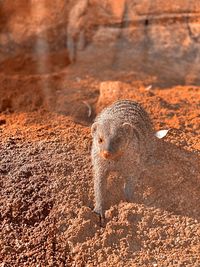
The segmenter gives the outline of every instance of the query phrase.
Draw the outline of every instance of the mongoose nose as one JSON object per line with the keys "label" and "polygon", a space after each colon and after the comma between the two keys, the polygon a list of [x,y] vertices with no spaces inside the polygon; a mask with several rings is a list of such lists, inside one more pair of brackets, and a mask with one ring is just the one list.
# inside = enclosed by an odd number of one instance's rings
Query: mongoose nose
{"label": "mongoose nose", "polygon": [[112,154],[108,151],[104,150],[106,151],[104,151],[101,153],[103,157],[107,159],[112,157]]}

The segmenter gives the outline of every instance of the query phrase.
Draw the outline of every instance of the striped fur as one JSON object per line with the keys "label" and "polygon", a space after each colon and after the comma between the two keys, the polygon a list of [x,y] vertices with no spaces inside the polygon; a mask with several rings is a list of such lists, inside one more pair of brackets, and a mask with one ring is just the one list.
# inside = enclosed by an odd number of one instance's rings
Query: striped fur
{"label": "striped fur", "polygon": [[137,131],[139,135],[141,140],[143,140],[143,142],[148,142],[149,140],[147,139],[154,139],[154,132],[151,121],[148,114],[147,113],[142,107],[139,103],[131,100],[119,100],[103,110],[96,118],[95,121],[98,122],[102,122],[102,123],[106,120],[110,119],[117,122],[119,124],[121,124],[126,122],[131,124]]}
{"label": "striped fur", "polygon": [[141,172],[145,167],[145,163],[149,156],[153,153],[153,149],[155,146],[155,139],[154,132],[151,121],[147,113],[138,102],[127,100],[119,100],[110,106],[104,109],[96,118],[92,128],[93,142],[91,154],[94,173],[95,211],[103,217],[106,204],[106,186],[107,178],[110,172],[115,171],[119,173],[124,179],[124,190],[125,196],[128,201],[132,200],[134,184],[139,177]]}

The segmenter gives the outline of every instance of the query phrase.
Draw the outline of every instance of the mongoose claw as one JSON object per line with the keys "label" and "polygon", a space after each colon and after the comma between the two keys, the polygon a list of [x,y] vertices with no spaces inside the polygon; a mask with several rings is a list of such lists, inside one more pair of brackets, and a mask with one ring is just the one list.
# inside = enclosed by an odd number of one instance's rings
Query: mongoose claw
{"label": "mongoose claw", "polygon": [[105,223],[105,215],[103,211],[98,211],[100,210],[95,208],[93,209],[94,213],[95,213],[99,216],[100,224],[101,227],[103,227]]}

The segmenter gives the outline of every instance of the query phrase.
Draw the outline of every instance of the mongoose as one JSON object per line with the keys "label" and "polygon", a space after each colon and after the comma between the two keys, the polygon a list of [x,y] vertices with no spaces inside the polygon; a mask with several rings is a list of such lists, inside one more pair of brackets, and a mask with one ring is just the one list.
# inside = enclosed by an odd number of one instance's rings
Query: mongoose
{"label": "mongoose", "polygon": [[147,113],[138,102],[128,100],[119,100],[110,106],[104,109],[96,118],[91,128],[91,132],[93,137],[93,141],[91,155],[94,174],[94,182],[95,204],[94,211],[99,214],[102,219],[104,217],[106,198],[106,181],[109,174],[112,171],[118,172],[124,179],[124,191],[126,200],[131,201],[133,194],[135,182],[136,182],[145,166],[145,162],[152,153],[155,145],[155,136],[151,121]]}

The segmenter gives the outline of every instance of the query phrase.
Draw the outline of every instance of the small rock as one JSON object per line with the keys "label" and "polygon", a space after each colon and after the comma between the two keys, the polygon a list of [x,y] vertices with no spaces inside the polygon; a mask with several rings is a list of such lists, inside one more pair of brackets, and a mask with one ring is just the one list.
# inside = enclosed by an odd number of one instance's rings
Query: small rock
{"label": "small rock", "polygon": [[131,87],[129,84],[118,81],[106,81],[100,83],[100,95],[97,103],[96,110],[98,114],[104,107],[105,107],[118,100],[124,98],[122,97],[127,94],[124,92],[130,92],[131,88]]}

